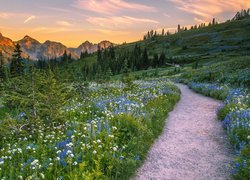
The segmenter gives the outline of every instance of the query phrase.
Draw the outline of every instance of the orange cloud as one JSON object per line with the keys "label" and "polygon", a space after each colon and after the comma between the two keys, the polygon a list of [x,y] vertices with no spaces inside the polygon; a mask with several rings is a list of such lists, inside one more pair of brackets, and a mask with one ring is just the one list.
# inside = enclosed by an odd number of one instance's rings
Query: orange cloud
{"label": "orange cloud", "polygon": [[0,13],[0,18],[2,19],[6,19],[14,15],[10,13]]}
{"label": "orange cloud", "polygon": [[33,15],[29,17],[24,21],[24,24],[29,22],[30,21],[34,20],[36,17],[37,16],[33,16]]}
{"label": "orange cloud", "polygon": [[128,16],[123,16],[119,17],[113,16],[115,17],[109,17],[105,18],[99,17],[89,17],[86,19],[89,23],[103,27],[109,29],[122,29],[130,27],[137,23],[137,24],[140,23],[156,24],[159,22],[151,19],[137,18],[136,18]]}
{"label": "orange cloud", "polygon": [[128,10],[144,11],[149,12],[155,12],[156,10],[154,7],[148,6],[141,4],[137,3],[127,2],[123,0],[76,0],[74,4],[74,6],[78,8],[87,10],[95,12],[102,14],[113,14],[121,11]]}
{"label": "orange cloud", "polygon": [[188,13],[194,14],[200,18],[195,19],[197,20],[201,20],[206,21],[223,13],[224,12],[234,12],[238,11],[242,9],[245,9],[250,7],[250,1],[246,0],[201,0],[169,0],[171,1],[175,4],[177,8]]}
{"label": "orange cloud", "polygon": [[61,26],[64,26],[69,27],[73,25],[74,24],[69,23],[71,22],[63,21],[57,21],[56,23]]}

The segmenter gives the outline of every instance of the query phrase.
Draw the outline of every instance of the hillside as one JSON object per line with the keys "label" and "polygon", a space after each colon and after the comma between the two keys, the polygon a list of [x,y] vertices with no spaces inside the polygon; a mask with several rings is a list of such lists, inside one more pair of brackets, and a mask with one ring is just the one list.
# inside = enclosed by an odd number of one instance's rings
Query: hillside
{"label": "hillside", "polygon": [[227,22],[212,26],[199,29],[190,30],[167,36],[159,36],[153,37],[149,39],[128,44],[119,46],[118,51],[132,50],[136,44],[142,47],[146,47],[148,51],[151,56],[156,53],[159,54],[162,52],[168,57],[172,57],[176,59],[183,60],[187,61],[183,61],[189,63],[187,62],[193,61],[197,56],[200,60],[204,58],[211,58],[215,56],[225,55],[229,56],[246,55],[250,55],[250,16],[242,20]]}
{"label": "hillside", "polygon": [[[89,80],[96,78],[100,73],[104,75],[111,74],[115,75],[123,73],[126,69],[133,72],[150,69],[166,67],[167,64],[178,64],[186,66],[195,62],[199,62],[199,64],[207,64],[231,59],[232,57],[245,56],[250,55],[250,16],[239,20],[234,20],[219,24],[203,27],[199,29],[194,29],[164,36],[160,35],[154,36],[148,39],[127,44],[116,46],[112,49],[108,49],[100,54],[96,53],[90,56],[83,58],[79,61],[76,61],[71,64],[72,69],[85,77]],[[169,70],[163,69],[165,71],[169,74]]]}

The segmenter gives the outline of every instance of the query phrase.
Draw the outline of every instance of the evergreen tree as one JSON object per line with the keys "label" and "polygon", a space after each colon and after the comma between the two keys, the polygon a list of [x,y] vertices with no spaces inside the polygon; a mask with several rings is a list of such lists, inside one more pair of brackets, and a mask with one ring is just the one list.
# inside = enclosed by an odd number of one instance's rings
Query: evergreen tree
{"label": "evergreen tree", "polygon": [[128,65],[128,61],[129,60],[125,59],[123,67],[123,71],[122,69],[123,73],[128,73],[129,71]]}
{"label": "evergreen tree", "polygon": [[99,81],[103,79],[103,75],[102,70],[100,65],[99,64],[97,65],[96,76],[95,77],[97,81]]}
{"label": "evergreen tree", "polygon": [[150,36],[150,32],[148,31],[147,37],[149,40]]}
{"label": "evergreen tree", "polygon": [[97,57],[97,62],[100,63],[102,62],[102,51],[100,47],[101,46],[98,46]]}
{"label": "evergreen tree", "polygon": [[164,66],[166,62],[166,58],[165,53],[162,52],[159,58],[159,66]]}
{"label": "evergreen tree", "polygon": [[[69,97],[69,91],[64,84],[57,81],[54,74],[51,70],[45,71],[36,70],[32,67],[31,71],[31,75],[18,76],[14,78],[6,84],[6,89],[5,102],[7,107],[13,108],[25,113],[29,120],[42,119],[45,124],[51,125],[56,124],[61,122],[65,119],[62,115],[62,109],[67,101]],[[30,123],[35,123],[37,122],[30,121]]]}
{"label": "evergreen tree", "polygon": [[154,54],[153,63],[153,67],[158,67],[159,65],[159,63],[158,54]]}
{"label": "evergreen tree", "polygon": [[213,18],[212,23],[212,25],[215,25],[216,23],[215,18]]}
{"label": "evergreen tree", "polygon": [[3,80],[5,76],[4,67],[4,61],[2,51],[0,51],[0,81],[4,81]]}
{"label": "evergreen tree", "polygon": [[110,77],[113,76],[113,72],[112,72],[111,68],[108,68],[107,72],[106,73],[106,79],[109,80],[110,80]]}
{"label": "evergreen tree", "polygon": [[24,72],[24,64],[23,60],[21,56],[22,53],[21,46],[17,43],[15,46],[14,52],[12,56],[12,60],[10,64],[10,72],[12,77],[19,76],[23,74]]}
{"label": "evergreen tree", "polygon": [[166,35],[165,34],[165,30],[163,28],[162,30],[162,36]]}
{"label": "evergreen tree", "polygon": [[62,58],[62,62],[64,63],[68,63],[68,56],[66,50],[65,50],[63,55]]}
{"label": "evergreen tree", "polygon": [[182,31],[181,30],[180,24],[178,24],[177,31],[178,32]]}
{"label": "evergreen tree", "polygon": [[72,60],[72,56],[70,52],[68,56],[68,61],[71,62]]}
{"label": "evergreen tree", "polygon": [[3,82],[5,78],[4,65],[3,57],[2,52],[1,50],[0,52],[0,96],[4,95],[3,94],[3,89],[4,85]]}
{"label": "evergreen tree", "polygon": [[147,69],[150,65],[150,61],[148,57],[147,49],[145,47],[143,52],[142,59],[142,69]]}

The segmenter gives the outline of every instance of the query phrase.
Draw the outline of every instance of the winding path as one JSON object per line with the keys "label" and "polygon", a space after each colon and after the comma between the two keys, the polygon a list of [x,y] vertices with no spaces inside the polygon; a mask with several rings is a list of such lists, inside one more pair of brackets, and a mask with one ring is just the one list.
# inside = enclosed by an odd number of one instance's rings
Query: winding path
{"label": "winding path", "polygon": [[230,179],[230,163],[233,158],[233,151],[230,147],[229,141],[222,127],[222,123],[216,120],[216,112],[221,103],[222,102],[197,94],[190,90],[187,86],[177,84],[182,93],[180,102],[176,106],[174,110],[170,113],[163,133],[156,141],[149,153],[148,157],[143,165],[138,171],[135,179],[140,180],[191,180],[195,179],[200,180],[209,180]]}

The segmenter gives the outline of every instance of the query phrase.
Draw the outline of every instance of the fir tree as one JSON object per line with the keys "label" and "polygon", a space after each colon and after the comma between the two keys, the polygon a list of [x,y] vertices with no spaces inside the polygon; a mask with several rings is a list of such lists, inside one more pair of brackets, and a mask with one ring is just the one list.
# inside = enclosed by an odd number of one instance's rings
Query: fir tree
{"label": "fir tree", "polygon": [[3,94],[3,90],[4,84],[3,84],[5,77],[4,67],[4,63],[3,58],[2,51],[0,51],[0,96],[4,95]]}
{"label": "fir tree", "polygon": [[2,51],[0,51],[0,81],[4,81],[3,80],[5,76],[4,67],[4,63]]}
{"label": "fir tree", "polygon": [[123,73],[125,73],[125,74],[129,72],[128,63],[128,61],[129,60],[125,59],[123,67],[123,71],[122,69]]}
{"label": "fir tree", "polygon": [[162,52],[159,58],[159,66],[164,66],[166,62],[166,58],[165,53]]}
{"label": "fir tree", "polygon": [[68,63],[68,56],[66,50],[65,50],[63,55],[62,58],[62,62],[64,63]]}
{"label": "fir tree", "polygon": [[215,25],[216,23],[215,18],[213,18],[212,23],[212,25]]}
{"label": "fir tree", "polygon": [[106,73],[106,79],[109,80],[110,80],[110,77],[113,76],[113,72],[112,72],[111,68],[108,68],[107,72]]}
{"label": "fir tree", "polygon": [[145,48],[143,52],[142,59],[142,68],[146,69],[150,66],[150,62],[148,56],[147,49]]}
{"label": "fir tree", "polygon": [[178,24],[177,31],[178,32],[182,31],[181,30],[180,24]]}
{"label": "fir tree", "polygon": [[23,74],[24,72],[24,64],[23,60],[21,56],[22,52],[21,47],[18,43],[17,45],[16,43],[14,52],[12,56],[12,60],[10,64],[10,72],[12,77],[19,76]]}
{"label": "fir tree", "polygon": [[153,67],[158,67],[159,65],[159,63],[158,54],[154,54],[153,63]]}

